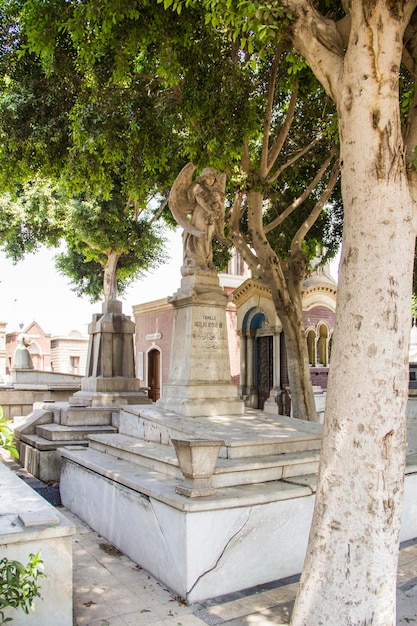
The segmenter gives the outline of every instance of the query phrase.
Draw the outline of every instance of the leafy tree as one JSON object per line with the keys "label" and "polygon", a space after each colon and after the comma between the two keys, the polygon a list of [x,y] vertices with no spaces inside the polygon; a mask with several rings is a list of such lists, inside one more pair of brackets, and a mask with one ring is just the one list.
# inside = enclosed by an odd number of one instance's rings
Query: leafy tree
{"label": "leafy tree", "polygon": [[0,198],[0,208],[3,218],[0,228],[0,240],[4,241],[3,250],[16,262],[43,244],[57,248],[63,239],[67,249],[55,256],[57,269],[71,278],[76,293],[89,296],[92,301],[99,299],[104,292],[105,299],[113,299],[126,288],[131,281],[152,266],[164,260],[163,239],[149,212],[143,211],[143,218],[139,207],[133,204],[126,205],[123,196],[114,190],[110,200],[85,194],[70,198],[65,191],[48,181],[38,179],[18,188],[16,194],[7,194]]}
{"label": "leafy tree", "polygon": [[[323,96],[304,70],[294,81],[288,81],[288,73],[294,66],[288,64],[288,55],[283,47],[279,47],[271,58],[260,64],[266,75],[261,90],[263,100],[261,130],[250,140],[245,141],[240,168],[244,181],[238,188],[230,215],[230,229],[232,240],[250,266],[255,276],[262,278],[270,287],[276,311],[282,323],[285,338],[294,415],[303,419],[317,419],[311,382],[302,308],[302,288],[310,270],[310,262],[317,254],[319,247],[324,253],[323,260],[335,254],[338,238],[326,237],[326,229],[335,222],[340,206],[336,199],[323,210],[335,189],[339,172],[338,153],[331,140],[324,136],[332,122],[333,111],[331,106],[327,115],[322,115]],[[299,92],[298,83],[309,82],[313,97]]]}
{"label": "leafy tree", "polygon": [[[329,100],[300,59],[288,54],[285,41],[277,52],[271,45],[261,56],[259,42],[238,47],[226,32],[214,31],[198,4],[179,15],[164,11],[154,3],[143,2],[122,10],[113,3],[65,4],[52,20],[47,3],[25,2],[24,16],[30,49],[44,58],[47,65],[52,65],[58,39],[64,34],[71,41],[77,56],[77,63],[99,82],[101,91],[114,95],[123,89],[123,106],[131,108],[130,88],[142,79],[145,69],[147,81],[164,105],[165,120],[179,137],[182,153],[197,164],[210,164],[228,173],[231,207],[228,231],[234,244],[242,254],[255,274],[267,282],[271,288],[277,312],[283,323],[288,355],[290,382],[295,413],[298,417],[316,419],[302,315],[301,289],[318,246],[325,247],[327,258],[335,253],[340,232],[330,226],[340,216],[340,205],[336,202],[323,213],[322,208],[329,198],[337,180],[337,164],[330,175],[330,165],[336,154],[331,139],[335,115]],[[88,145],[92,127],[100,131],[104,116],[90,98],[90,110],[86,119],[82,107],[75,110],[77,136],[82,146]],[[117,137],[110,148],[117,150]],[[93,145],[101,145],[98,136]],[[79,259],[73,256],[76,269]],[[147,29],[142,27],[146,15]],[[298,79],[302,87],[295,90]]]}
{"label": "leafy tree", "polygon": [[[64,34],[57,33],[50,58],[28,50],[28,41],[23,27],[24,19],[30,12],[30,3],[2,2],[0,47],[3,52],[0,61],[0,187],[9,193],[1,199],[3,222],[0,235],[7,253],[17,260],[24,252],[34,251],[40,242],[55,246],[62,237],[67,240],[67,252],[58,256],[58,267],[72,278],[79,293],[85,292],[94,299],[98,297],[100,276],[103,280],[105,298],[116,297],[116,271],[120,287],[163,258],[163,239],[154,224],[163,209],[156,204],[152,212],[147,207],[156,190],[169,188],[170,170],[168,166],[179,158],[178,145],[172,138],[169,114],[161,110],[161,102],[156,98],[158,81],[150,80],[145,67],[130,80],[115,84],[110,81],[107,56],[93,67],[80,67],[72,43]],[[45,195],[46,180],[54,186]]]}
{"label": "leafy tree", "polygon": [[[278,45],[288,34],[296,50],[305,58],[336,108],[339,128],[342,196],[344,207],[343,252],[340,267],[338,301],[315,511],[309,546],[298,597],[292,617],[293,626],[317,624],[393,624],[395,620],[395,589],[405,461],[406,404],[408,388],[407,356],[410,321],[410,301],[416,228],[415,217],[416,182],[415,157],[417,118],[415,114],[416,91],[412,89],[406,106],[400,110],[400,68],[402,63],[413,88],[415,80],[416,4],[413,0],[342,3],[320,3],[307,0],[203,0],[198,3],[214,26],[231,26],[236,41],[244,39],[244,47],[262,39],[266,45]],[[77,3],[78,20],[74,19],[76,33],[87,21],[92,40],[96,28],[99,47],[110,32],[110,39],[115,38],[111,16],[118,25],[122,10],[111,0],[98,4]],[[165,0],[166,7],[172,5],[182,16],[193,0]],[[155,9],[154,3],[126,4],[124,11]],[[198,48],[199,38],[184,29],[184,36]],[[97,14],[107,29],[98,29]],[[169,45],[172,64],[176,60]],[[117,56],[123,60],[124,49]],[[50,7],[44,2],[45,14]]]}

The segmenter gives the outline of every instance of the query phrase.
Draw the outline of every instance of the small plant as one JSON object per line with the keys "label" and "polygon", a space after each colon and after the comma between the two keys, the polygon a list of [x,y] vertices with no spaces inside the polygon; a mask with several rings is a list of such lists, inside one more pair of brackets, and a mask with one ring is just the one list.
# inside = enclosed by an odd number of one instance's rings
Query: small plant
{"label": "small plant", "polygon": [[27,614],[33,607],[33,601],[36,597],[40,597],[40,587],[38,580],[46,577],[42,570],[43,563],[39,552],[35,555],[30,553],[28,565],[24,566],[20,562],[4,558],[0,560],[0,625],[11,622],[12,618],[5,618],[3,610],[5,607],[20,608]]}
{"label": "small plant", "polygon": [[[5,557],[0,560],[0,625],[13,621],[11,617],[5,618],[3,610],[7,607],[20,608],[27,614],[33,607],[33,601],[36,597],[40,597],[40,587],[38,580],[47,576],[42,572],[43,562],[40,557],[40,551],[36,554],[30,554],[28,564],[24,565],[18,561],[6,559]],[[14,443],[14,436],[12,431],[8,425],[10,421],[5,420],[2,407],[0,405],[0,448],[9,452],[13,457],[18,458],[19,455]]]}
{"label": "small plant", "polygon": [[12,457],[18,458],[19,455],[14,443],[14,436],[13,431],[9,428],[10,420],[4,420],[3,410],[0,405],[0,449],[5,449]]}

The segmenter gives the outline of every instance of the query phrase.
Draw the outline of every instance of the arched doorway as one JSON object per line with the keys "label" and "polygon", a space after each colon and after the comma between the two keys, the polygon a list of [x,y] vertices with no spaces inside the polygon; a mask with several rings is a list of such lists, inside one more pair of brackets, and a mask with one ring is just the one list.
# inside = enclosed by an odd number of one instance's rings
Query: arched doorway
{"label": "arched doorway", "polygon": [[258,404],[257,408],[263,409],[266,401],[269,397],[274,383],[273,378],[273,363],[274,359],[273,348],[273,339],[272,335],[267,335],[265,336],[258,336],[256,339],[256,367],[257,377],[256,385],[258,397]]}
{"label": "arched doorway", "polygon": [[245,359],[244,370],[246,374],[246,387],[243,392],[246,404],[254,408],[263,409],[266,401],[270,398],[271,392],[274,386],[274,342],[273,333],[264,311],[260,310],[259,307],[253,307],[246,313],[243,323],[243,331],[242,336],[245,341]]}
{"label": "arched doorway", "polygon": [[160,364],[160,351],[157,349],[151,349],[148,353],[147,365],[148,377],[148,385],[149,389],[148,394],[150,399],[155,402],[160,398],[161,387]]}
{"label": "arched doorway", "polygon": [[253,279],[249,279],[233,292],[233,300],[237,310],[237,326],[240,339],[240,382],[239,393],[246,406],[254,408],[262,408],[274,413],[280,410],[282,393],[281,382],[281,345],[282,325],[277,315],[271,296],[270,289],[263,283]]}

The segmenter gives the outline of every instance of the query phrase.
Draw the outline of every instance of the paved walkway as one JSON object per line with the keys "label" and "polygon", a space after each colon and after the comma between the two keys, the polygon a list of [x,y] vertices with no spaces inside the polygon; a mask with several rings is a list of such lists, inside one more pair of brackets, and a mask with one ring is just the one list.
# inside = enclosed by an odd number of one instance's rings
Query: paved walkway
{"label": "paved walkway", "polygon": [[[235,626],[267,626],[288,624],[293,602],[298,584],[296,577],[208,601],[187,606],[143,570],[65,509],[61,508],[62,513],[76,524],[77,531],[74,537],[73,554],[74,626],[216,626],[220,625]],[[400,549],[398,577],[398,611],[397,626],[417,625],[417,539],[405,543]]]}

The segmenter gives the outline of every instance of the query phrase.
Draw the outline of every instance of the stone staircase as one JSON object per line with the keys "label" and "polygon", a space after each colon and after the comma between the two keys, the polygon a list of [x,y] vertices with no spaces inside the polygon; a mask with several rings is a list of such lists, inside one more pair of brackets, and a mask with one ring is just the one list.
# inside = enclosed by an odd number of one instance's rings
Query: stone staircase
{"label": "stone staircase", "polygon": [[13,428],[19,452],[19,460],[21,465],[34,476],[47,483],[58,481],[60,473],[60,457],[57,450],[70,444],[84,447],[88,446],[88,436],[95,433],[116,433],[117,429],[112,424],[112,408],[88,408],[72,407],[67,403],[40,403],[26,416],[14,418]]}
{"label": "stone staircase", "polygon": [[[308,451],[298,450],[291,452],[280,453],[278,444],[277,451],[274,455],[270,449],[273,445],[268,447],[269,454],[265,454],[265,445],[256,446],[256,441],[252,447],[260,450],[251,450],[252,456],[229,457],[230,448],[221,452],[227,456],[218,458],[212,482],[215,489],[282,480],[295,477],[313,474],[317,471],[319,456],[319,438],[316,443],[317,449]],[[183,481],[183,476],[178,463],[177,455],[173,446],[154,442],[141,441],[134,437],[122,434],[90,434],[89,439],[89,450],[113,457],[140,467],[142,471],[158,472],[162,477],[167,476]],[[94,457],[97,464],[100,457],[96,453]],[[109,459],[105,458],[104,463],[105,467]],[[83,458],[87,458],[87,454],[83,453]]]}
{"label": "stone staircase", "polygon": [[[227,489],[281,482],[304,485],[310,482],[315,485],[315,477],[318,467],[322,425],[302,422],[293,418],[274,415],[248,409],[243,416],[222,416],[198,418],[181,417],[171,412],[165,412],[150,404],[150,406],[125,406],[119,414],[118,434],[97,432],[88,434],[88,448],[81,450],[71,445],[64,448],[61,452],[63,456],[116,483],[142,494],[148,481],[174,490],[184,479],[172,440],[223,440],[211,483],[219,497],[227,497]],[[277,485],[277,493],[283,486]]]}

